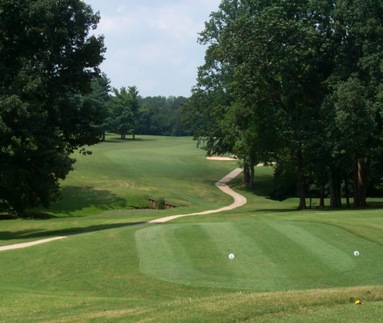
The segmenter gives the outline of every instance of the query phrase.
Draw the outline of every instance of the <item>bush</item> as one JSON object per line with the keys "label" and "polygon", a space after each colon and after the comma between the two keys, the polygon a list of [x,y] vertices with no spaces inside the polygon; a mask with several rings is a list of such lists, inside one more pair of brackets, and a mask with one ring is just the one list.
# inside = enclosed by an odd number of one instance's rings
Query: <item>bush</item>
{"label": "bush", "polygon": [[163,198],[158,198],[156,201],[156,209],[163,210],[161,209],[165,209],[165,199]]}

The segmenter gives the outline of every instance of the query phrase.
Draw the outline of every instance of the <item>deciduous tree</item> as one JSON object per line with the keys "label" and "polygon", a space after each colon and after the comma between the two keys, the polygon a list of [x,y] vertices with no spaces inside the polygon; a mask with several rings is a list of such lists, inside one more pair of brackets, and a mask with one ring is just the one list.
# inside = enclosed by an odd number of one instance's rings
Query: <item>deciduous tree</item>
{"label": "deciduous tree", "polygon": [[98,119],[92,119],[87,105],[73,103],[73,97],[90,91],[91,80],[100,73],[98,67],[102,61],[104,49],[103,39],[89,34],[96,27],[100,17],[92,11],[91,7],[79,0],[14,0],[0,2],[0,168],[0,206],[2,210],[23,214],[26,208],[41,205],[48,206],[49,202],[57,198],[59,191],[59,180],[64,179],[72,167],[74,161],[71,157],[73,151],[84,146],[97,143],[101,138],[99,132],[94,132],[89,125],[99,123]]}
{"label": "deciduous tree", "polygon": [[[204,65],[199,69],[198,82],[193,94],[191,111],[201,118],[196,136],[198,140],[206,143],[207,151],[224,152],[237,150],[243,160],[267,160],[268,152],[273,154],[278,165],[278,174],[284,174],[283,165],[291,166],[291,161],[295,162],[300,209],[306,207],[306,192],[309,185],[318,185],[323,196],[325,184],[330,185],[331,207],[341,207],[341,185],[344,180],[345,196],[349,196],[349,183],[353,182],[354,206],[365,206],[370,161],[379,154],[382,137],[382,116],[381,93],[383,52],[380,47],[383,36],[383,4],[378,0],[340,0],[335,1],[281,0],[272,1],[252,0],[223,0],[218,10],[212,13],[200,38],[201,44],[208,45]],[[354,176],[349,175],[354,168]]]}

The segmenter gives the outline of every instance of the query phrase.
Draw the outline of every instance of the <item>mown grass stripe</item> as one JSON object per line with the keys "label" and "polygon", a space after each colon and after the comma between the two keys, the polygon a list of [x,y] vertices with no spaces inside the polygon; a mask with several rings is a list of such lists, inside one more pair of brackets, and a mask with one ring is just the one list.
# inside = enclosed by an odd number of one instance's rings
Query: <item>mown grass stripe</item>
{"label": "mown grass stripe", "polygon": [[[320,232],[324,232],[331,229],[329,226],[324,226],[320,224],[315,224],[315,230],[310,230],[314,225],[306,223],[282,222],[270,222],[269,226],[277,230],[280,234],[298,245],[295,248],[314,259],[315,261],[320,263],[322,267],[326,267],[326,270],[340,272],[349,271],[354,269],[356,265],[351,252],[346,253],[346,252],[338,247],[334,243],[335,238],[331,239],[326,235],[322,238],[316,236],[313,231]],[[341,235],[340,230],[337,230]]]}
{"label": "mown grass stripe", "polygon": [[[253,288],[263,290],[273,289],[276,283],[272,280],[265,280],[264,277],[268,275],[278,276],[280,271],[277,265],[272,260],[262,246],[259,239],[263,229],[259,226],[249,225],[241,223],[225,222],[227,223],[214,223],[201,225],[205,231],[209,233],[209,239],[214,246],[221,251],[219,256],[221,260],[225,260],[225,264],[228,268],[230,275],[227,279],[230,287],[245,288],[243,289]],[[228,254],[232,252],[236,256],[232,261],[228,260]]]}
{"label": "mown grass stripe", "polygon": [[140,261],[140,271],[150,276],[160,279],[172,281],[183,281],[183,277],[186,275],[191,275],[193,272],[193,267],[188,255],[188,252],[182,248],[182,245],[177,242],[175,231],[179,225],[170,225],[165,227],[157,226],[138,230],[135,235],[136,246]]}
{"label": "mown grass stripe", "polygon": [[[340,228],[332,226],[301,222],[277,221],[260,221],[247,223],[233,222],[181,224],[162,225],[137,231],[136,237],[142,272],[154,278],[190,285],[262,291],[321,288],[336,286],[348,286],[358,281],[356,273],[373,266],[375,260],[371,257],[358,258],[353,256],[351,242],[359,245],[369,254],[376,254],[376,246],[355,236]],[[232,261],[228,257],[229,253],[234,253],[235,257]],[[374,274],[368,276],[373,280],[378,278]],[[375,268],[377,275],[379,270]]]}

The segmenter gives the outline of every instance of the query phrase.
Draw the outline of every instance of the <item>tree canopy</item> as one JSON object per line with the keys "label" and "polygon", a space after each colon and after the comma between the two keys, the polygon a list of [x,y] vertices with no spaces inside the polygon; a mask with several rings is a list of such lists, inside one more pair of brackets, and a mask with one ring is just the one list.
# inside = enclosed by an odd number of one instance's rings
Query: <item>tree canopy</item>
{"label": "tree canopy", "polygon": [[100,17],[92,11],[91,7],[80,0],[14,0],[0,2],[0,168],[0,209],[21,214],[26,208],[41,205],[46,206],[59,195],[59,180],[64,179],[72,167],[74,161],[70,156],[74,150],[96,143],[102,138],[99,129],[101,119],[97,110],[89,100],[79,100],[80,96],[90,91],[92,82],[99,74],[98,66],[102,62],[105,49],[102,38],[90,34],[96,27]]}
{"label": "tree canopy", "polygon": [[[306,195],[310,187],[316,186],[323,196],[326,186],[330,194],[331,206],[339,208],[342,195],[349,193],[348,189],[351,182],[355,206],[362,207],[366,205],[366,193],[371,180],[370,165],[380,159],[382,139],[382,109],[381,94],[383,53],[381,46],[383,35],[383,4],[379,1],[340,0],[336,1],[282,0],[273,1],[253,0],[223,0],[218,11],[212,13],[200,37],[200,42],[208,46],[205,57],[205,64],[199,68],[198,78],[189,105],[189,116],[197,126],[195,137],[209,154],[230,152],[238,155],[245,167],[245,174],[253,174],[256,162],[276,162],[276,175],[281,176],[295,168],[297,194],[300,198],[299,208],[306,208]],[[248,176],[249,187],[252,187],[252,176]]]}
{"label": "tree canopy", "polygon": [[178,136],[190,135],[193,133],[184,127],[183,118],[183,108],[188,100],[184,97],[166,97],[162,96],[146,97],[140,96],[137,86],[128,86],[128,88],[122,87],[119,89],[114,88],[112,93],[109,96],[109,102],[106,103],[108,112],[105,124],[105,129],[110,132],[119,134],[122,139],[126,139],[126,135],[132,135],[134,140],[136,134],[147,135]]}

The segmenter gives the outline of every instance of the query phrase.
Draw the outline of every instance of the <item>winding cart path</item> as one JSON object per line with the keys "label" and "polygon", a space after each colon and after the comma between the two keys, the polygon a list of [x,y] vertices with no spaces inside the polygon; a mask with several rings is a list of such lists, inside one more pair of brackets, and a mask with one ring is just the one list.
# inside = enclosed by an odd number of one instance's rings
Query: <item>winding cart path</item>
{"label": "winding cart path", "polygon": [[[146,224],[158,224],[167,222],[178,218],[191,216],[212,214],[235,209],[247,203],[247,199],[230,188],[227,184],[229,182],[237,176],[242,172],[242,168],[237,168],[224,177],[215,184],[221,191],[233,197],[235,202],[227,206],[218,209],[210,210],[194,213],[187,214],[175,215],[164,217],[146,222]],[[70,237],[70,236],[60,236],[39,240],[24,243],[12,244],[13,245],[0,246],[0,251],[5,251],[17,249],[25,248],[49,242]]]}

